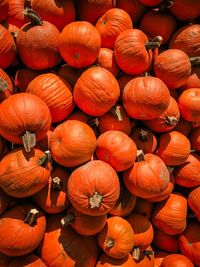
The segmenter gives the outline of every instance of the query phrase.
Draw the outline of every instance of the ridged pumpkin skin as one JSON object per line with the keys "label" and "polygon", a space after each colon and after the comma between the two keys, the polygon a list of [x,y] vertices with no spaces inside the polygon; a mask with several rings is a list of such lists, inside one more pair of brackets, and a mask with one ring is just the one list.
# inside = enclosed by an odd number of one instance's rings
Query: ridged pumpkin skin
{"label": "ridged pumpkin skin", "polygon": [[6,20],[9,23],[15,25],[20,28],[23,25],[28,22],[28,20],[25,16],[24,14],[24,10],[25,0],[7,0],[9,1],[9,5],[8,16]]}
{"label": "ridged pumpkin skin", "polygon": [[95,135],[93,130],[86,123],[76,120],[68,120],[60,124],[55,128],[52,134],[50,142],[50,148],[52,156],[57,163],[66,167],[72,167],[77,166],[86,162],[90,160],[96,148],[97,143]]}
{"label": "ridged pumpkin skin", "polygon": [[58,29],[60,31],[68,24],[74,21],[75,19],[75,8],[74,4],[72,0],[62,1],[57,2],[56,0],[45,0],[47,1],[41,0],[32,0],[31,3],[32,9],[38,13],[41,17],[43,20],[48,21],[55,25]]}
{"label": "ridged pumpkin skin", "polygon": [[141,161],[136,161],[133,166],[126,171],[124,172],[123,177],[126,188],[134,195],[145,199],[156,196],[167,188],[169,181],[169,173],[163,161],[157,156],[153,154],[149,153],[147,153]]}
{"label": "ridged pumpkin skin", "polygon": [[[114,170],[110,165],[100,160],[93,160],[75,169],[70,176],[68,182],[68,196],[71,203],[77,210],[85,214],[93,216],[101,215],[105,214],[114,207],[119,197],[120,192],[119,179],[116,172]],[[77,191],[77,187],[80,189]]]}
{"label": "ridged pumpkin skin", "polygon": [[47,159],[47,155],[42,151],[36,148],[35,147],[31,153],[27,152],[22,148],[18,148],[13,150],[2,159],[0,163],[0,185],[3,190],[8,194],[15,197],[20,198],[26,197],[30,196],[39,191],[47,184],[50,173],[50,164]]}
{"label": "ridged pumpkin skin", "polygon": [[200,186],[192,190],[188,196],[188,204],[190,208],[194,213],[195,214],[198,221],[200,221]]}
{"label": "ridged pumpkin skin", "polygon": [[178,238],[178,236],[176,235],[169,235],[159,229],[155,227],[154,230],[154,236],[153,243],[156,247],[158,250],[162,250],[166,251],[170,253],[174,253],[179,251]]}
{"label": "ridged pumpkin skin", "polygon": [[58,64],[61,58],[58,49],[58,41],[60,34],[59,30],[54,25],[47,21],[43,21],[42,25],[38,25],[32,26],[32,24],[28,23],[23,26],[18,33],[16,40],[17,48],[18,53],[21,59],[26,66],[26,67],[37,70],[42,70],[46,69],[51,68]]}
{"label": "ridged pumpkin skin", "polygon": [[152,219],[152,224],[167,234],[171,235],[175,235],[179,234],[184,231],[186,227],[187,205],[187,201],[185,197],[181,195],[176,193],[171,193],[173,194],[170,194],[169,198],[161,202],[156,204],[153,212]]}
{"label": "ridged pumpkin skin", "polygon": [[65,26],[60,35],[59,40],[59,50],[62,57],[70,66],[77,68],[81,68],[89,66],[94,63],[98,56],[99,51],[101,46],[101,40],[100,35],[96,28],[90,23],[86,21],[75,21]]}
{"label": "ridged pumpkin skin", "polygon": [[163,259],[163,260],[160,266],[161,267],[169,267],[167,266],[174,267],[179,267],[177,266],[184,267],[194,267],[193,263],[185,256],[180,254],[172,254],[167,256]]}
{"label": "ridged pumpkin skin", "polygon": [[113,258],[120,259],[127,256],[131,251],[134,245],[134,233],[132,228],[129,222],[122,218],[117,216],[114,216],[107,219],[107,222],[102,231],[97,235],[98,242],[100,246],[106,254],[112,257]]}
{"label": "ridged pumpkin skin", "polygon": [[198,17],[200,12],[200,5],[199,1],[193,0],[176,0],[172,6],[170,8],[170,12],[176,16],[179,20],[184,21],[191,21]]}
{"label": "ridged pumpkin skin", "polygon": [[19,205],[12,208],[5,212],[0,218],[1,223],[0,226],[0,252],[10,256],[19,256],[27,254],[31,252],[38,246],[44,235],[46,227],[46,221],[45,217],[43,213],[37,209],[38,212],[36,220],[34,224],[29,225],[30,219],[28,222],[24,222],[28,213],[31,209],[35,209],[35,206],[28,204]]}
{"label": "ridged pumpkin skin", "polygon": [[0,24],[0,68],[4,69],[6,68],[13,63],[14,60],[16,55],[16,46],[13,38],[11,34],[4,26]]}
{"label": "ridged pumpkin skin", "polygon": [[128,82],[124,88],[123,93],[123,104],[126,111],[129,116],[135,119],[141,120],[152,119],[156,118],[166,111],[169,105],[170,101],[170,94],[168,89],[164,83],[159,79],[155,77],[137,77]]}
{"label": "ridged pumpkin skin", "polygon": [[94,116],[98,116],[102,115],[107,112],[111,109],[111,107],[115,105],[120,95],[120,91],[118,83],[116,79],[112,73],[105,69],[101,67],[92,67],[83,72],[83,73],[78,80],[75,85],[73,95],[74,93],[74,99],[77,106],[83,111],[87,114]]}
{"label": "ridged pumpkin skin", "polygon": [[159,145],[156,153],[164,162],[167,166],[177,166],[183,164],[187,159],[190,153],[190,143],[187,137],[180,133],[176,131],[169,131],[171,132],[163,133],[159,138]]}
{"label": "ridged pumpkin skin", "polygon": [[0,68],[0,102],[1,102],[7,98],[12,94],[14,93],[13,83],[12,82],[10,78],[4,70]]}
{"label": "ridged pumpkin skin", "polygon": [[13,198],[6,193],[0,188],[0,215],[4,213],[6,211],[10,204],[13,199]]}
{"label": "ridged pumpkin skin", "polygon": [[53,73],[45,73],[47,74],[42,74],[33,79],[29,84],[27,88],[27,92],[36,95],[42,99],[47,105],[50,111],[53,123],[61,121],[67,117],[72,111],[74,107],[74,103],[72,93],[72,89],[70,85],[63,79],[59,76]]}
{"label": "ridged pumpkin skin", "polygon": [[119,68],[116,62],[115,55],[114,56],[114,51],[108,48],[101,47],[100,49],[96,63],[99,66],[104,68],[108,70],[116,77],[119,72]]}
{"label": "ridged pumpkin skin", "polygon": [[117,266],[124,267],[136,267],[137,265],[134,261],[132,255],[130,254],[127,256],[121,259],[115,259],[111,257],[110,258],[107,254],[103,253],[100,257],[97,263],[96,267],[113,267]]}
{"label": "ridged pumpkin skin", "polygon": [[27,255],[15,258],[12,260],[11,261],[8,266],[9,267],[23,266],[24,267],[46,267],[46,264],[37,256],[33,254],[29,254]]}
{"label": "ridged pumpkin skin", "polygon": [[105,12],[98,20],[95,26],[98,31],[99,31],[101,38],[101,46],[104,47],[108,48],[113,49],[114,47],[115,42],[120,33],[128,29],[132,29],[133,25],[132,26],[132,21],[129,15],[125,10],[118,8],[112,8]]}
{"label": "ridged pumpkin skin", "polygon": [[58,267],[62,266],[73,267],[94,267],[97,261],[97,259],[100,253],[100,250],[95,236],[88,237],[78,234],[69,226],[62,227],[60,222],[64,215],[60,214],[51,217],[47,222],[47,227],[43,242],[42,241],[38,249],[38,251],[40,256],[44,262],[48,267]]}
{"label": "ridged pumpkin skin", "polygon": [[166,85],[170,89],[175,89],[185,84],[191,73],[191,64],[189,58],[186,53],[178,49],[168,49],[158,55],[155,60],[154,65],[154,69],[156,76],[157,77],[161,79]]}

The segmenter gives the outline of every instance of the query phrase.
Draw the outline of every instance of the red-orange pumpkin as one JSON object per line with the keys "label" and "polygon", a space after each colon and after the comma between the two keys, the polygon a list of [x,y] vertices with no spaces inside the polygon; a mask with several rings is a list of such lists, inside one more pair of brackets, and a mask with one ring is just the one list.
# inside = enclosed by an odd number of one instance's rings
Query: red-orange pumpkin
{"label": "red-orange pumpkin", "polygon": [[123,104],[125,109],[129,116],[135,119],[144,120],[149,119],[153,119],[159,116],[164,112],[165,112],[170,102],[170,94],[168,89],[164,83],[158,78],[154,77],[137,77],[128,82],[125,87],[123,93]]}
{"label": "red-orange pumpkin", "polygon": [[135,207],[134,212],[138,212],[136,213],[143,215],[149,219],[150,219],[153,208],[153,203],[145,199],[139,198],[137,198],[136,206]]}
{"label": "red-orange pumpkin", "polygon": [[129,15],[125,10],[118,8],[112,8],[105,12],[98,20],[95,27],[99,31],[101,38],[101,46],[104,47],[112,49],[114,48],[115,41],[119,34],[124,31],[128,29],[132,29],[133,25],[132,26],[132,21]]}
{"label": "red-orange pumpkin", "polygon": [[[93,160],[75,169],[70,176],[68,182],[68,196],[71,203],[77,210],[85,214],[93,216],[101,215],[105,214],[114,207],[119,197],[120,191],[119,179],[116,172],[114,170],[110,165],[100,160]],[[78,186],[79,190],[76,190]]]}
{"label": "red-orange pumpkin", "polygon": [[47,265],[37,256],[33,254],[27,254],[27,255],[14,258],[15,259],[12,259],[8,266],[9,267],[23,266],[24,267],[47,267]]}
{"label": "red-orange pumpkin", "polygon": [[15,40],[17,36],[17,35],[19,31],[19,27],[18,27],[15,25],[5,22],[2,23],[2,24],[11,34],[14,38]]}
{"label": "red-orange pumpkin", "polygon": [[154,234],[153,243],[157,248],[157,249],[166,251],[172,253],[178,252],[179,250],[178,240],[178,236],[176,235],[170,235],[159,229],[155,227],[154,230]]}
{"label": "red-orange pumpkin", "polygon": [[118,266],[123,267],[136,267],[137,265],[134,261],[132,255],[130,254],[127,256],[121,259],[115,259],[111,257],[109,257],[106,253],[102,253],[97,263],[96,267],[114,267]]}
{"label": "red-orange pumpkin", "polygon": [[12,82],[10,78],[4,70],[0,68],[0,102],[1,102],[5,99],[9,97],[10,95],[14,93],[13,83]]}
{"label": "red-orange pumpkin", "polygon": [[96,148],[97,143],[95,135],[93,129],[85,123],[81,121],[75,120],[67,120],[56,127],[53,132],[51,137],[50,144],[50,149],[54,160],[61,165],[68,167],[72,167],[77,166],[90,160]]}
{"label": "red-orange pumpkin", "polygon": [[169,267],[167,266],[174,267],[180,266],[183,267],[194,267],[193,263],[185,256],[180,254],[171,254],[164,257],[164,258],[160,266],[161,267]]}
{"label": "red-orange pumpkin", "polygon": [[70,114],[67,118],[66,121],[69,120],[76,120],[81,121],[85,123],[89,123],[90,119],[90,117],[86,114],[83,112],[79,110],[76,110]]}
{"label": "red-orange pumpkin", "polygon": [[80,69],[75,68],[67,64],[65,64],[61,66],[58,71],[58,75],[63,78],[70,84],[72,88],[74,87],[77,80],[79,78],[83,71]]}
{"label": "red-orange pumpkin", "polygon": [[190,208],[194,213],[196,216],[199,222],[200,220],[200,186],[191,191],[189,195],[188,196],[188,204]]}
{"label": "red-orange pumpkin", "polygon": [[175,1],[174,1],[172,6],[170,8],[170,12],[176,16],[179,20],[186,21],[191,21],[198,17],[200,13],[200,2],[195,0],[177,0]]}
{"label": "red-orange pumpkin", "polygon": [[27,254],[31,252],[38,246],[44,235],[46,226],[46,220],[44,214],[40,211],[34,206],[30,204],[26,204],[22,205],[19,205],[12,208],[5,212],[0,218],[1,222],[0,227],[0,252],[10,256],[19,256]]}
{"label": "red-orange pumpkin", "polygon": [[[200,88],[200,80],[197,75],[198,74],[194,73],[192,74],[191,74],[189,78],[187,80],[185,84],[180,88],[179,89],[180,93],[181,92],[188,89],[195,88]],[[174,90],[173,90],[173,91],[177,92]]]}
{"label": "red-orange pumpkin", "polygon": [[11,196],[10,196],[0,188],[0,215],[2,214],[6,211],[10,204],[12,200],[13,200]]}
{"label": "red-orange pumpkin", "polygon": [[59,50],[62,57],[71,67],[81,68],[89,66],[94,63],[98,56],[99,51],[101,46],[101,40],[100,35],[96,28],[90,23],[86,21],[77,21],[71,23],[64,27],[60,35],[59,40]]}
{"label": "red-orange pumpkin", "polygon": [[189,136],[192,130],[192,124],[189,122],[185,120],[180,117],[180,118],[178,122],[174,128],[173,129],[173,130],[181,133],[186,136]]}
{"label": "red-orange pumpkin", "polygon": [[140,254],[138,260],[136,255],[135,257],[135,250],[134,250],[130,253],[133,255],[134,261],[135,261],[137,265],[135,266],[142,267],[154,267],[154,252],[153,250],[150,246],[146,249],[148,250],[140,251]]}
{"label": "red-orange pumpkin", "polygon": [[112,257],[113,258],[120,259],[126,257],[131,251],[134,245],[134,233],[132,228],[129,222],[122,218],[117,216],[114,216],[107,219],[107,222],[102,231],[98,233],[97,239],[100,246],[106,254]]}
{"label": "red-orange pumpkin", "polygon": [[8,14],[9,3],[8,0],[2,0],[0,4],[0,22],[4,21],[6,18]]}
{"label": "red-orange pumpkin", "polygon": [[111,109],[111,107],[115,105],[120,95],[120,91],[119,86],[116,79],[112,73],[105,69],[101,67],[92,67],[83,72],[83,73],[80,77],[75,85],[73,94],[75,102],[80,109],[86,113],[92,116],[98,116],[102,115],[107,112]]}
{"label": "red-orange pumpkin", "polygon": [[21,0],[8,0],[9,4],[8,16],[6,20],[8,23],[18,26],[16,27],[21,27],[23,25],[27,22],[27,19],[25,15],[24,10],[26,7],[30,6],[30,2],[29,1]]}
{"label": "red-orange pumpkin", "polygon": [[101,48],[98,55],[97,60],[95,63],[99,66],[104,68],[108,70],[116,77],[119,72],[119,68],[116,62],[115,56],[113,50],[112,50],[108,48]]}
{"label": "red-orange pumpkin", "polygon": [[169,254],[163,251],[155,251],[155,252],[154,267],[160,267],[162,262],[164,258],[165,257]]}

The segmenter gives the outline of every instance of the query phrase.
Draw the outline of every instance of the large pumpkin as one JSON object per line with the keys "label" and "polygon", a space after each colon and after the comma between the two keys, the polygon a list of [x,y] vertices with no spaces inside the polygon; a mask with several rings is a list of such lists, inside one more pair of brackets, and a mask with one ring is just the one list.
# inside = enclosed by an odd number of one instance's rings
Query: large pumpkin
{"label": "large pumpkin", "polygon": [[78,80],[75,85],[73,95],[74,93],[74,98],[75,102],[80,109],[86,113],[92,116],[98,116],[102,115],[107,112],[111,109],[111,107],[115,105],[120,95],[120,91],[118,83],[116,79],[112,73],[105,69],[101,67],[92,67],[83,72],[83,73]]}
{"label": "large pumpkin", "polygon": [[34,254],[27,254],[27,255],[14,258],[15,259],[12,259],[8,266],[9,267],[23,266],[24,267],[47,267],[46,265],[39,257]]}
{"label": "large pumpkin", "polygon": [[134,261],[132,255],[130,254],[127,256],[121,259],[115,259],[109,256],[105,253],[103,253],[99,258],[98,262],[97,263],[96,267],[114,267],[118,266],[123,267],[136,267],[137,265]]}
{"label": "large pumpkin", "polygon": [[77,166],[90,160],[96,148],[96,138],[93,130],[86,123],[76,120],[68,120],[60,124],[55,128],[52,134],[50,142],[50,149],[53,157],[55,161],[61,165],[68,167],[72,167]]}
{"label": "large pumpkin", "polygon": [[42,239],[44,235],[46,227],[46,220],[44,214],[40,211],[34,206],[30,204],[25,204],[23,205],[18,205],[10,209],[3,214],[0,218],[0,252],[10,256],[19,256],[27,254],[31,252],[38,246]]}
{"label": "large pumpkin", "polygon": [[101,45],[101,40],[100,35],[96,28],[90,23],[86,21],[75,21],[77,22],[72,22],[66,26],[65,26],[60,35],[59,40],[59,50],[62,57],[71,67],[81,68],[89,66],[94,63],[97,58]]}
{"label": "large pumpkin", "polygon": [[0,68],[0,102],[1,102],[7,98],[12,94],[14,93],[13,83],[12,82],[10,78],[4,70]]}
{"label": "large pumpkin", "polygon": [[42,99],[47,105],[50,111],[53,123],[61,121],[67,117],[72,111],[74,107],[74,103],[72,93],[72,89],[70,85],[63,79],[59,76],[53,73],[46,73],[38,76],[32,80],[29,84],[27,88],[27,92],[36,95]]}
{"label": "large pumpkin", "polygon": [[100,160],[93,160],[75,169],[70,176],[68,182],[68,196],[71,203],[77,210],[85,214],[94,216],[106,214],[110,210],[114,207],[118,199],[120,192],[119,180],[117,175],[113,168],[109,164],[104,162]]}
{"label": "large pumpkin", "polygon": [[51,122],[51,117],[50,112],[46,104],[37,96],[26,93],[20,93],[12,95],[1,103],[0,116],[0,134],[5,138],[10,141],[14,143],[21,144],[23,143],[26,151],[30,151],[32,147],[34,147],[37,141],[41,139],[45,136],[47,132],[50,128]]}
{"label": "large pumpkin", "polygon": [[200,186],[192,190],[188,196],[188,204],[190,208],[194,213],[198,221],[200,221]]}

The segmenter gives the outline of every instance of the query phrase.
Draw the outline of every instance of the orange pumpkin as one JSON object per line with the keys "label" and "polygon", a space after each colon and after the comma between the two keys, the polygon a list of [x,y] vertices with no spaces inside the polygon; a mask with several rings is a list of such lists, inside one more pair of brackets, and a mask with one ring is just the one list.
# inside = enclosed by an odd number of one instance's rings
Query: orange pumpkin
{"label": "orange pumpkin", "polygon": [[154,252],[153,250],[150,246],[146,249],[148,250],[140,251],[140,254],[138,259],[136,259],[134,257],[135,257],[135,253],[133,250],[132,254],[135,261],[137,265],[135,266],[142,267],[154,267]]}
{"label": "orange pumpkin", "polygon": [[168,253],[161,251],[155,251],[155,254],[154,267],[160,267],[162,262],[164,258],[165,257],[169,254]]}
{"label": "orange pumpkin", "polygon": [[[180,88],[179,89],[180,93],[181,92],[188,89],[195,88],[200,88],[200,80],[197,75],[198,74],[194,73],[192,74],[191,74],[184,85]],[[175,91],[174,89],[173,91]]]}
{"label": "orange pumpkin", "polygon": [[116,62],[115,55],[114,56],[114,51],[108,48],[101,47],[97,59],[97,61],[95,63],[99,66],[104,68],[108,70],[116,77],[119,72],[119,68]]}
{"label": "orange pumpkin", "polygon": [[0,11],[1,9],[0,14],[0,22],[4,21],[8,15],[9,4],[7,0],[3,0],[2,2],[1,0],[0,7]]}
{"label": "orange pumpkin", "polygon": [[181,133],[186,136],[189,136],[192,130],[192,126],[191,123],[185,120],[180,117],[179,121],[178,122],[174,128],[172,129],[175,131],[177,131]]}
{"label": "orange pumpkin", "polygon": [[15,259],[12,259],[8,266],[9,267],[23,266],[24,267],[47,267],[47,265],[37,256],[33,254],[27,254],[27,255],[14,258]]}
{"label": "orange pumpkin", "polygon": [[161,267],[169,267],[167,266],[174,267],[180,266],[185,267],[194,267],[193,263],[185,256],[180,254],[170,254],[172,255],[168,255],[165,257],[164,258],[160,266]]}
{"label": "orange pumpkin", "polygon": [[137,265],[134,261],[131,254],[127,254],[129,255],[121,259],[115,259],[111,257],[110,258],[107,254],[103,253],[100,257],[97,263],[96,267],[113,267],[117,266],[124,267],[136,267]]}
{"label": "orange pumpkin", "polygon": [[176,235],[170,235],[159,229],[155,227],[154,230],[154,236],[153,243],[156,247],[157,249],[166,251],[172,253],[178,252],[179,250],[178,240],[178,236]]}
{"label": "orange pumpkin", "polygon": [[198,220],[199,222],[200,220],[200,186],[192,190],[188,196],[188,204],[190,208],[194,213]]}

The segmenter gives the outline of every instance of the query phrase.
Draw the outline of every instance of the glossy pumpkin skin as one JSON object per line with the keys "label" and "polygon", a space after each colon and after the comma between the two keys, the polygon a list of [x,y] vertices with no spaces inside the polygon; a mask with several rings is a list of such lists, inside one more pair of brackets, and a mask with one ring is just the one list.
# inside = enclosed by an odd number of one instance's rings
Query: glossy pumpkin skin
{"label": "glossy pumpkin skin", "polygon": [[192,130],[192,126],[191,123],[181,118],[180,118],[178,122],[174,128],[172,129],[175,131],[177,131],[188,137],[190,134]]}
{"label": "glossy pumpkin skin", "polygon": [[155,227],[154,230],[154,236],[153,243],[156,247],[158,250],[162,250],[166,251],[170,253],[174,253],[179,251],[178,238],[178,236],[176,235],[169,235],[159,229]]}
{"label": "glossy pumpkin skin", "polygon": [[[56,65],[60,62],[60,55],[58,49],[58,41],[60,34],[59,30],[54,25],[47,21],[43,21],[42,25],[38,25],[32,26],[32,24],[28,23],[23,26],[18,33],[16,40],[17,48],[18,53],[21,59],[26,66],[26,67],[37,70],[42,70],[54,67]],[[37,59],[40,58],[40,60]]]}
{"label": "glossy pumpkin skin", "polygon": [[[71,203],[77,210],[87,215],[96,216],[105,214],[114,207],[119,197],[120,191],[119,179],[116,172],[114,170],[110,165],[102,161],[98,160],[93,160],[75,169],[70,176],[68,182],[68,196]],[[77,185],[80,188],[77,192]],[[84,182],[87,180],[87,183]]]}
{"label": "glossy pumpkin skin", "polygon": [[3,190],[8,194],[15,197],[20,198],[26,197],[30,196],[39,191],[47,184],[48,179],[50,175],[50,164],[47,160],[43,160],[47,157],[44,152],[36,148],[33,149],[32,152],[27,152],[22,148],[18,148],[13,150],[2,159],[0,163],[0,185]]}
{"label": "glossy pumpkin skin", "polygon": [[175,193],[171,193],[168,199],[164,200],[163,201],[156,204],[153,212],[152,219],[152,224],[167,234],[171,235],[175,235],[179,234],[184,231],[186,227],[187,205],[187,201],[185,197],[179,194]]}
{"label": "glossy pumpkin skin", "polygon": [[1,189],[0,190],[0,215],[4,213],[6,211],[10,204],[12,200],[12,197],[10,196]]}
{"label": "glossy pumpkin skin", "polygon": [[13,83],[12,82],[10,78],[4,70],[0,68],[0,102],[1,102],[7,98],[12,94],[14,93]]}
{"label": "glossy pumpkin skin", "polygon": [[132,29],[133,25],[132,26],[132,21],[129,15],[125,10],[118,8],[112,8],[114,9],[110,9],[103,14],[98,20],[95,26],[98,31],[99,31],[101,38],[101,46],[104,47],[112,49],[114,48],[115,42],[120,33],[128,29]]}
{"label": "glossy pumpkin skin", "polygon": [[[69,175],[65,169],[63,167],[59,166],[55,166],[53,170],[51,171],[50,176],[48,180],[48,182],[44,188],[32,196],[33,201],[44,211],[47,213],[54,214],[59,213],[65,210],[69,205],[69,201],[67,195],[67,183]],[[53,179],[55,178],[59,178],[60,180],[60,187],[62,188],[57,187],[54,184]]]}
{"label": "glossy pumpkin skin", "polygon": [[190,208],[194,213],[196,216],[198,221],[200,221],[200,187],[196,187],[198,188],[193,189],[188,196],[188,204]]}
{"label": "glossy pumpkin skin", "polygon": [[24,222],[24,220],[30,210],[36,207],[28,203],[23,205],[19,205],[12,208],[7,211],[0,217],[1,221],[0,228],[0,252],[10,256],[19,256],[27,254],[31,252],[38,246],[44,235],[46,227],[46,221],[45,217],[43,213],[37,209],[39,212],[37,216],[36,224],[30,225]]}
{"label": "glossy pumpkin skin", "polygon": [[126,85],[123,92],[123,104],[126,111],[128,115],[132,118],[142,120],[153,119],[159,116],[164,112],[165,112],[170,102],[170,94],[168,89],[164,83],[159,79],[155,77],[139,77],[133,79],[129,82]]}
{"label": "glossy pumpkin skin", "polygon": [[144,156],[144,160],[140,161],[136,161],[133,166],[123,173],[123,178],[125,185],[130,192],[134,195],[145,199],[156,196],[167,188],[169,181],[169,173],[163,161],[157,156],[153,154],[149,153],[148,153]]}
{"label": "glossy pumpkin skin", "polygon": [[190,143],[187,137],[180,133],[176,131],[169,131],[171,132],[163,133],[159,138],[159,146],[156,153],[164,162],[167,166],[177,166],[183,164],[187,159],[190,153]]}
{"label": "glossy pumpkin skin", "polygon": [[58,267],[62,266],[73,267],[75,266],[80,267],[94,267],[98,257],[100,250],[98,246],[97,241],[95,236],[88,237],[81,235],[77,234],[70,226],[61,227],[61,223],[60,222],[64,215],[60,214],[52,217],[48,219],[47,227],[43,242],[39,245],[38,251],[40,256],[46,265],[50,267]]}
{"label": "glossy pumpkin skin", "polygon": [[112,49],[102,47],[99,52],[96,63],[99,66],[104,68],[108,70],[116,77],[119,72],[119,68],[116,62],[115,56],[113,50],[110,50]]}
{"label": "glossy pumpkin skin", "polygon": [[117,266],[124,267],[136,267],[137,265],[134,261],[132,255],[130,254],[127,256],[121,259],[115,259],[111,257],[110,258],[107,254],[103,253],[100,257],[97,263],[96,267],[113,267]]}
{"label": "glossy pumpkin skin", "polygon": [[155,60],[154,65],[154,69],[156,76],[157,77],[161,79],[166,85],[169,89],[175,89],[185,84],[191,73],[191,64],[189,60],[189,58],[186,53],[178,49],[168,49],[158,55]]}
{"label": "glossy pumpkin skin", "polygon": [[127,256],[131,251],[134,245],[134,233],[132,228],[129,222],[122,218],[117,216],[114,216],[107,219],[107,222],[103,229],[100,233],[99,232],[97,238],[100,246],[106,254],[116,259],[120,259]]}
{"label": "glossy pumpkin skin", "polygon": [[191,21],[198,17],[200,12],[200,4],[198,1],[192,0],[176,0],[172,6],[170,8],[170,12],[176,16],[179,20],[184,21]]}
{"label": "glossy pumpkin skin", "polygon": [[83,71],[80,69],[75,68],[70,66],[71,65],[65,64],[61,66],[58,71],[58,75],[63,78],[70,84],[72,88],[74,87],[76,82],[82,73]]}
{"label": "glossy pumpkin skin", "polygon": [[170,101],[167,110],[158,117],[154,119],[150,120],[146,120],[143,122],[145,126],[146,126],[153,131],[159,133],[169,131],[173,129],[176,125],[178,122],[180,118],[180,113],[178,105],[176,101],[173,97],[170,96]]}
{"label": "glossy pumpkin skin", "polygon": [[185,256],[180,254],[170,254],[172,255],[167,255],[163,260],[160,266],[161,267],[166,267],[170,266],[175,267],[179,266],[186,267],[194,267],[193,263]]}
{"label": "glossy pumpkin skin", "polygon": [[62,57],[70,66],[77,68],[81,68],[89,66],[94,63],[98,56],[99,51],[101,46],[101,39],[99,33],[95,27],[90,23],[86,21],[75,21],[65,26],[60,35],[59,40],[59,50]]}
{"label": "glossy pumpkin skin", "polygon": [[120,95],[120,91],[119,86],[116,79],[112,73],[105,69],[101,67],[92,67],[83,72],[83,73],[80,77],[75,85],[73,95],[74,93],[74,100],[77,106],[83,111],[87,114],[94,116],[100,116],[109,111],[111,107],[115,105]]}
{"label": "glossy pumpkin skin", "polygon": [[37,96],[26,93],[20,93],[12,95],[1,103],[0,116],[0,132],[2,136],[13,143],[22,144],[22,136],[25,132],[27,130],[35,133],[37,141],[41,139],[45,136],[47,132],[50,128],[51,122],[51,117],[50,112],[46,104]]}
{"label": "glossy pumpkin skin", "polygon": [[27,88],[27,92],[36,95],[42,99],[47,105],[50,111],[53,123],[62,121],[64,119],[71,113],[74,108],[74,103],[72,93],[72,89],[70,85],[63,79],[59,76],[53,73],[45,73],[47,74],[42,74],[33,79],[29,84]]}
{"label": "glossy pumpkin skin", "polygon": [[137,75],[142,73],[148,70],[150,67],[152,59],[152,51],[146,49],[145,45],[148,41],[148,39],[146,35],[141,31],[137,29],[130,29],[123,31],[117,38],[115,42],[114,49],[114,51],[116,59],[118,65],[122,70],[124,73],[132,75],[136,74]]}
{"label": "glossy pumpkin skin", "polygon": [[90,160],[96,148],[97,143],[95,135],[93,130],[86,123],[76,120],[68,120],[60,124],[55,128],[51,137],[50,144],[50,148],[53,159],[58,163],[63,166],[68,167],[72,167],[77,166],[86,162]]}
{"label": "glossy pumpkin skin", "polygon": [[16,55],[16,46],[13,38],[10,32],[2,25],[0,25],[0,68],[4,69],[6,68],[13,63],[14,60]]}
{"label": "glossy pumpkin skin", "polygon": [[29,254],[27,255],[15,258],[12,260],[11,261],[8,266],[9,267],[23,266],[26,267],[46,267],[46,264],[37,256],[33,254]]}

